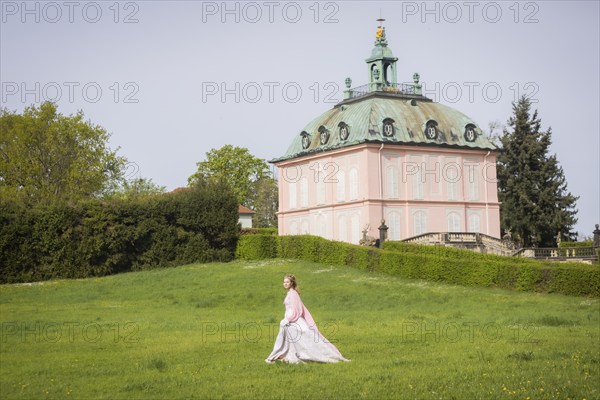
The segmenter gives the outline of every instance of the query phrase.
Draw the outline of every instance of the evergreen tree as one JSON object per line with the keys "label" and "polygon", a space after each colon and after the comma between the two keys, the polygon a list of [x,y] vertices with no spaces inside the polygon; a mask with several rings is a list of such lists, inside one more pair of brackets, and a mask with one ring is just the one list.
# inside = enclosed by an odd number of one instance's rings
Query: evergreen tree
{"label": "evergreen tree", "polygon": [[549,155],[549,147],[551,143],[551,129],[541,132],[541,121],[536,110],[530,115],[531,102],[525,96],[512,106],[514,114],[508,121],[508,129],[504,130],[501,139],[502,151],[498,158],[498,187],[501,204],[501,227],[504,232],[510,231],[514,239],[524,247],[536,246],[540,247],[555,246],[558,237],[572,240],[574,235],[571,230],[577,221],[575,204],[578,197],[573,196],[567,189],[567,184],[563,171],[555,155]]}

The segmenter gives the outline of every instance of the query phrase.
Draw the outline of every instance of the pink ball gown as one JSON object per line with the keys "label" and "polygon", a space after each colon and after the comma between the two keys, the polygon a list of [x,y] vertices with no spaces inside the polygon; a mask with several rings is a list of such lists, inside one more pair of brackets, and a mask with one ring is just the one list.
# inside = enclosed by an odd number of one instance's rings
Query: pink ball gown
{"label": "pink ball gown", "polygon": [[273,352],[264,360],[268,363],[272,363],[278,360],[290,363],[301,363],[311,361],[315,362],[332,363],[342,361],[350,361],[342,356],[338,349],[319,332],[312,316],[301,300],[299,295],[296,290],[290,288],[284,302],[286,308],[285,317],[280,324],[280,329],[274,345]]}

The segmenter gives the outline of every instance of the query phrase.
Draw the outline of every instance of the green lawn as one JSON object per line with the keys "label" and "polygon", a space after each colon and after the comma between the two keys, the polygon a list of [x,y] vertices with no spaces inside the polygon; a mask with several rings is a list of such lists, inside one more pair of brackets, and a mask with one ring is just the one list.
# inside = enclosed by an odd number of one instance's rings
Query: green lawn
{"label": "green lawn", "polygon": [[[403,279],[341,267],[286,260],[195,265],[82,280],[43,282],[35,285],[0,285],[0,399],[27,398],[124,398],[396,398],[469,399],[476,398],[589,399],[600,398],[600,300],[595,299],[436,284]],[[263,361],[271,350],[284,310],[281,283],[284,273],[296,274],[303,299],[323,333],[353,362],[340,364],[268,365]]]}

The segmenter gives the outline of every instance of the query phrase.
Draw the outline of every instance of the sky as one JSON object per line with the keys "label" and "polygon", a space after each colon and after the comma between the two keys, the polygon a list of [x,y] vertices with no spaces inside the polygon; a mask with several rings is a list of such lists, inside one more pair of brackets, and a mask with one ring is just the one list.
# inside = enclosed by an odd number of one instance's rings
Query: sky
{"label": "sky", "polygon": [[86,118],[110,132],[110,147],[129,160],[126,174],[131,178],[144,177],[171,190],[185,185],[209,150],[228,144],[248,148],[253,155],[268,160],[281,156],[304,126],[342,100],[345,77],[351,77],[353,88],[367,83],[368,73],[365,61],[373,47],[378,18],[384,18],[388,43],[398,60],[398,81],[411,83],[414,71],[419,73],[425,96],[467,114],[486,132],[490,123],[505,125],[512,112],[512,103],[524,94],[530,97],[545,129],[552,128],[551,154],[556,154],[567,179],[569,191],[580,198],[577,203],[578,219],[575,230],[588,237],[600,219],[600,27],[599,1],[295,1],[222,2],[218,1],[0,1],[0,106],[21,112],[24,108],[48,100],[58,103],[59,111],[66,115],[82,110]]}

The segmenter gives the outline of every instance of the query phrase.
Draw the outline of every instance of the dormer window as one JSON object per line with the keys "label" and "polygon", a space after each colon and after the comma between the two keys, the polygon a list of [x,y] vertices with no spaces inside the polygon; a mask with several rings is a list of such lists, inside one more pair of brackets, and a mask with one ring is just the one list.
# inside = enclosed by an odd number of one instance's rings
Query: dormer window
{"label": "dormer window", "polygon": [[349,135],[349,126],[344,122],[340,122],[339,126],[338,124],[339,132],[339,137],[341,141],[345,141],[348,139]]}
{"label": "dormer window", "polygon": [[323,126],[320,126],[318,130],[319,134],[320,142],[321,145],[325,145],[328,142],[329,138],[329,130]]}
{"label": "dormer window", "polygon": [[465,126],[465,128],[464,137],[467,142],[474,142],[477,136],[476,129],[475,125],[471,124],[469,124]]}
{"label": "dormer window", "polygon": [[307,150],[310,145],[310,136],[307,132],[303,131],[300,135],[301,135],[301,140],[302,148]]}
{"label": "dormer window", "polygon": [[387,118],[383,120],[383,129],[382,129],[384,138],[385,137],[391,137],[395,134],[394,120],[390,118]]}
{"label": "dormer window", "polygon": [[437,122],[433,120],[431,120],[427,122],[425,130],[425,134],[426,138],[430,140],[434,140],[436,139],[438,135]]}

